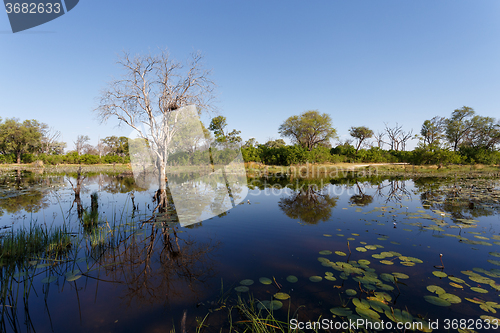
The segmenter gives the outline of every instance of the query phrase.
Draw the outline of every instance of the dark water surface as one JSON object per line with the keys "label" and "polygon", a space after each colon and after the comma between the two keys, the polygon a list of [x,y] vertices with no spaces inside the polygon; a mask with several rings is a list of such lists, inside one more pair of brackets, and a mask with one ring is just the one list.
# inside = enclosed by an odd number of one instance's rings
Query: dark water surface
{"label": "dark water surface", "polygon": [[[13,278],[12,288],[5,292],[1,330],[26,332],[168,332],[174,328],[179,333],[184,312],[188,332],[196,332],[196,318],[202,319],[209,313],[206,332],[219,332],[228,322],[227,310],[220,309],[221,290],[225,293],[226,306],[235,305],[239,293],[233,289],[246,279],[254,281],[241,296],[270,301],[277,292],[287,293],[292,298],[282,301],[283,307],[274,313],[285,321],[289,310],[303,320],[334,317],[330,309],[347,306],[355,316],[370,315],[356,310],[355,299],[379,298],[394,309],[405,310],[416,320],[475,319],[497,317],[500,289],[500,249],[499,188],[497,179],[439,178],[401,179],[331,179],[325,180],[254,179],[244,202],[222,216],[183,228],[163,215],[152,216],[154,191],[137,188],[132,178],[103,175],[90,176],[85,180],[80,205],[86,212],[90,211],[90,193],[98,192],[99,225],[89,229],[83,227],[68,177],[53,175],[0,175],[0,225],[3,236],[31,224],[46,224],[54,228],[65,224],[75,235],[71,255],[58,261],[45,261],[35,258],[12,278],[4,262],[2,268],[2,284]],[[274,279],[281,287],[259,282],[260,277]],[[290,274],[298,278],[296,284],[286,280]],[[311,282],[311,276],[321,276],[321,282]],[[354,297],[345,292],[349,288],[357,291]],[[390,321],[382,310],[379,320]],[[398,283],[386,277],[395,273]],[[265,183],[278,185],[273,190]]]}

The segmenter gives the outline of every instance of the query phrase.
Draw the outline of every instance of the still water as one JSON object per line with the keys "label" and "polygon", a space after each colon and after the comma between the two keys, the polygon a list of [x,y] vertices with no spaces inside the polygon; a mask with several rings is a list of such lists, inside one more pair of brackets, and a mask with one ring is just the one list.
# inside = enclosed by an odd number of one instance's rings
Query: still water
{"label": "still water", "polygon": [[[246,199],[229,211],[202,222],[183,227],[176,222],[173,207],[163,213],[155,212],[154,190],[137,187],[132,177],[99,174],[85,177],[79,200],[75,200],[73,187],[77,179],[64,175],[11,174],[0,175],[0,226],[4,239],[19,230],[38,224],[53,230],[62,227],[71,235],[72,244],[65,256],[50,261],[39,254],[14,267],[2,260],[2,307],[1,329],[10,332],[147,332],[196,331],[197,324],[204,319],[204,332],[228,331],[230,311],[234,326],[241,328],[245,319],[230,308],[240,299],[275,307],[274,317],[284,320],[316,321],[320,318],[345,321],[363,318],[373,321],[396,322],[441,322],[437,332],[444,331],[444,319],[474,320],[474,331],[486,331],[475,324],[498,318],[500,285],[500,191],[498,180],[465,177],[405,179],[401,178],[358,178],[312,179],[260,178],[249,179]],[[91,210],[98,213],[98,222],[84,225],[84,219],[88,221]],[[90,195],[97,192],[98,207],[92,208]]]}

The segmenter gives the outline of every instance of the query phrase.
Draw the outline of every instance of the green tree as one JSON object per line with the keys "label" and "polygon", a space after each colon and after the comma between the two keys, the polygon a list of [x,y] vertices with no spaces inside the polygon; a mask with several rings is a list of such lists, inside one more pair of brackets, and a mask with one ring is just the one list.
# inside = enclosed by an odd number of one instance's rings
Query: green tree
{"label": "green tree", "polygon": [[464,105],[461,109],[455,109],[452,113],[450,118],[445,120],[445,128],[446,138],[453,148],[454,151],[457,151],[464,138],[468,135],[473,125],[472,119],[476,112],[471,108]]}
{"label": "green tree", "polygon": [[114,155],[123,156],[121,157],[128,155],[129,153],[129,141],[127,137],[123,136],[119,137],[115,136],[109,136],[100,140],[106,145],[108,153]]}
{"label": "green tree", "polygon": [[310,110],[312,111],[307,111],[298,116],[293,116],[286,119],[284,123],[280,125],[279,132],[281,136],[290,138],[295,143],[311,151],[316,146],[323,143],[329,143],[329,140],[336,137],[336,131],[333,127],[331,117],[325,113],[321,114],[316,110]]}
{"label": "green tree", "polygon": [[356,153],[357,153],[362,144],[365,140],[370,138],[374,136],[374,132],[367,127],[363,126],[359,126],[361,127],[351,127],[349,130],[350,135],[357,140],[356,149]]}
{"label": "green tree", "polygon": [[226,131],[227,123],[225,116],[217,116],[212,119],[209,126],[209,130],[213,131],[215,136],[215,140],[219,145],[223,145],[227,143],[240,143],[242,140],[239,135],[241,132],[234,129],[230,132]]}
{"label": "green tree", "polygon": [[277,148],[286,146],[286,142],[282,139],[278,139],[276,140],[270,140],[264,144],[266,147],[273,148]]}
{"label": "green tree", "polygon": [[243,144],[242,148],[254,148],[258,146],[259,144],[256,140],[255,138],[250,138],[250,139],[246,141],[244,145]]}
{"label": "green tree", "polygon": [[6,120],[0,124],[0,151],[4,154],[15,154],[17,163],[20,164],[22,154],[37,152],[40,148],[42,135],[41,130],[41,124],[35,120],[26,120],[21,123],[18,119],[12,118]]}
{"label": "green tree", "polygon": [[493,150],[500,141],[500,123],[491,117],[485,117],[476,115],[472,118],[471,122],[471,126],[464,139],[462,144],[469,147],[478,149],[479,148],[483,148],[487,150]]}
{"label": "green tree", "polygon": [[427,145],[431,147],[438,148],[440,144],[440,140],[444,137],[444,133],[445,118],[437,116],[429,120],[425,120],[422,125],[420,133],[422,137],[424,147]]}

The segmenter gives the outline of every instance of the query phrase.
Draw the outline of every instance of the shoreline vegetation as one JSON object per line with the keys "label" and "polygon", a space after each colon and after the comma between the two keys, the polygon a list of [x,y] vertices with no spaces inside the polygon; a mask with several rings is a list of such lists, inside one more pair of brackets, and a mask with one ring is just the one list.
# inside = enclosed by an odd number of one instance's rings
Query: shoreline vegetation
{"label": "shoreline vegetation", "polygon": [[[333,178],[344,177],[387,175],[403,175],[407,176],[418,175],[438,176],[443,175],[473,173],[494,176],[500,176],[500,165],[485,165],[481,164],[459,165],[414,165],[407,163],[314,163],[294,164],[289,166],[265,165],[261,163],[250,162],[245,164],[245,168],[249,177],[262,176],[284,176],[304,178],[318,178],[329,177]],[[95,164],[91,165],[77,164],[44,165],[38,161],[33,163],[19,164],[0,164],[0,172],[23,171],[30,171],[36,173],[76,173],[80,168],[83,173],[113,173],[123,176],[133,176],[131,164]],[[171,166],[171,171],[182,173],[198,170],[200,168],[189,166]]]}

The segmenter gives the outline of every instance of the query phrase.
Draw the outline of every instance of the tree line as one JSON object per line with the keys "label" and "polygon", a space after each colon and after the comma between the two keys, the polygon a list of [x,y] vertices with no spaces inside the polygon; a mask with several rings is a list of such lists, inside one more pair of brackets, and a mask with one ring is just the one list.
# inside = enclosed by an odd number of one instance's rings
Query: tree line
{"label": "tree line", "polygon": [[90,138],[85,135],[79,135],[74,142],[75,149],[65,153],[66,142],[60,141],[61,133],[45,124],[35,120],[27,120],[21,121],[15,118],[10,118],[3,120],[0,117],[0,163],[30,163],[39,160],[47,164],[86,164],[109,163],[127,163],[130,161],[128,147],[129,141],[127,137],[109,136],[99,140],[96,146],[89,144]]}
{"label": "tree line", "polygon": [[[218,150],[222,152],[227,144],[240,144],[243,158],[247,162],[256,162],[268,165],[288,165],[308,162],[313,163],[364,162],[403,162],[415,164],[460,164],[465,163],[500,164],[500,122],[491,117],[480,116],[470,107],[465,106],[453,111],[449,118],[438,116],[424,121],[418,134],[413,134],[413,130],[405,131],[401,125],[390,126],[385,122],[385,129],[376,133],[366,126],[353,127],[349,129],[350,138],[339,142],[336,130],[333,126],[331,117],[327,114],[312,110],[288,118],[279,126],[278,131],[282,137],[290,140],[292,144],[288,145],[283,139],[271,139],[260,145],[253,137],[242,144],[241,132],[234,129],[230,132],[225,116],[214,117],[207,128],[202,124],[203,134],[196,136],[179,137],[175,143],[176,149],[169,155],[168,165],[191,165],[208,159],[208,147],[213,146],[212,155]],[[103,163],[129,163],[129,139],[125,137],[109,136],[99,140],[98,145],[89,145],[90,137],[80,134],[74,142],[75,149],[64,154],[66,143],[59,141],[60,132],[52,129],[46,124],[33,120],[20,121],[13,118],[4,120],[0,119],[0,163],[27,163],[40,160],[47,164],[76,163],[90,164]],[[418,140],[417,147],[409,152],[406,148],[410,140]],[[333,147],[331,142],[336,139],[336,143]]]}

